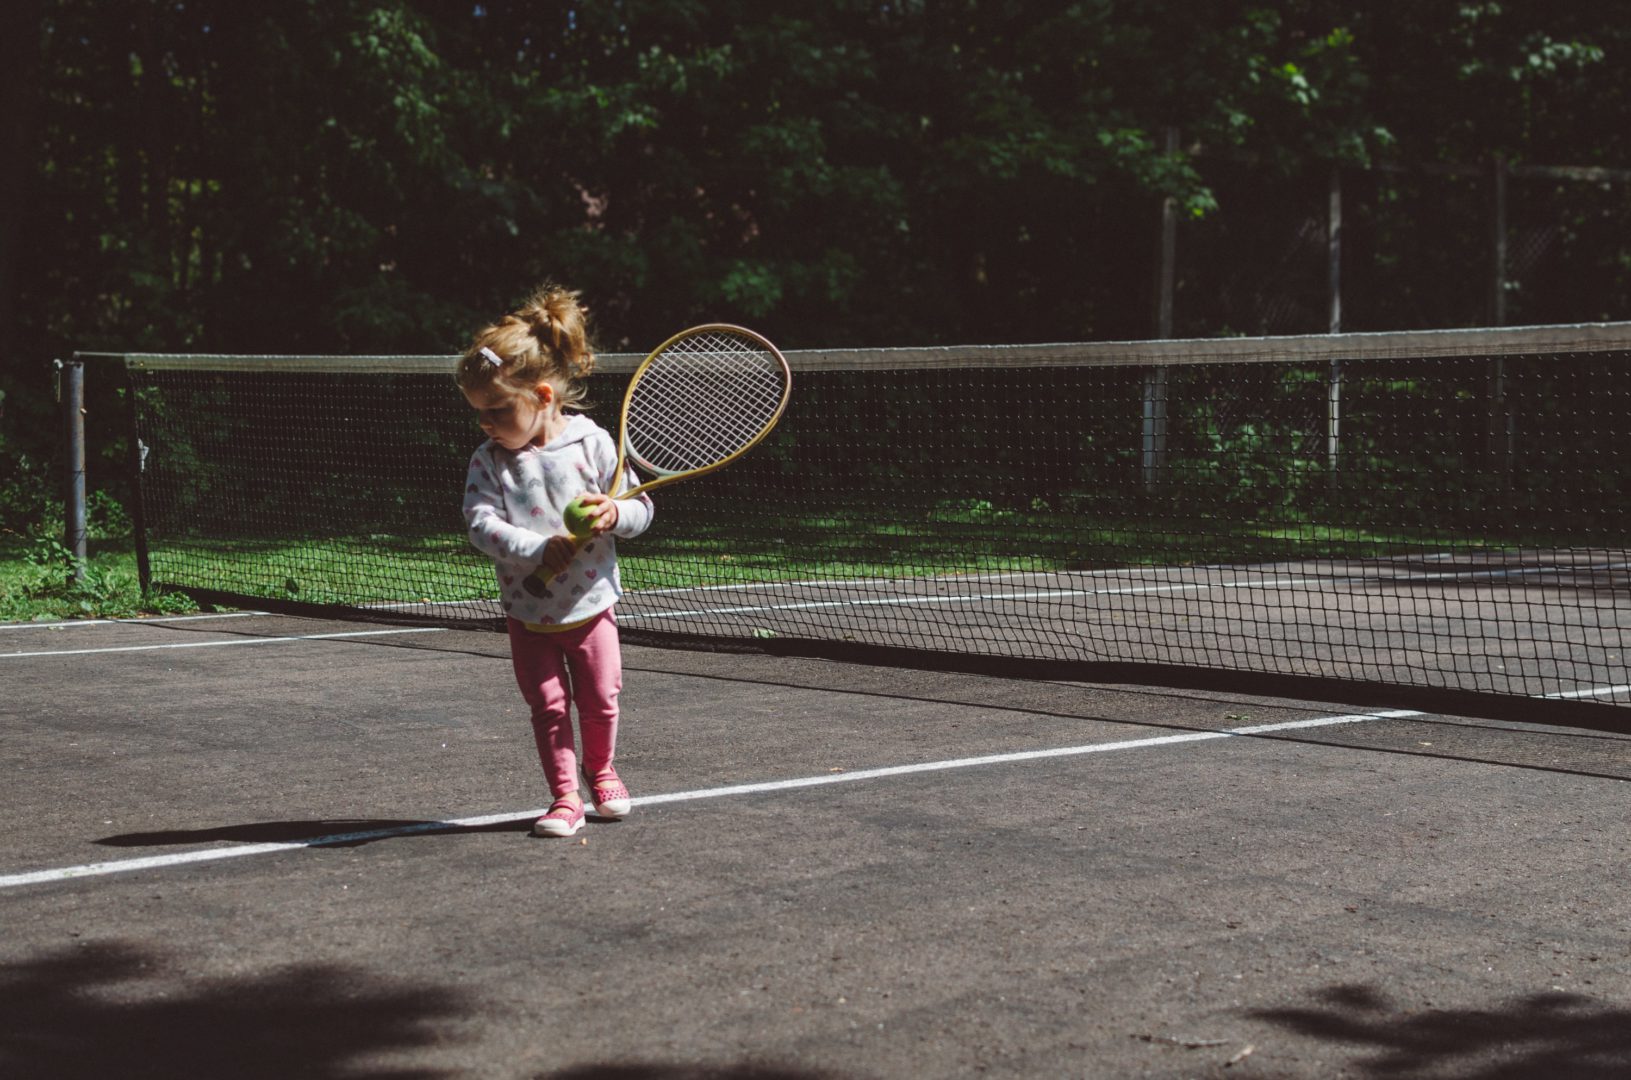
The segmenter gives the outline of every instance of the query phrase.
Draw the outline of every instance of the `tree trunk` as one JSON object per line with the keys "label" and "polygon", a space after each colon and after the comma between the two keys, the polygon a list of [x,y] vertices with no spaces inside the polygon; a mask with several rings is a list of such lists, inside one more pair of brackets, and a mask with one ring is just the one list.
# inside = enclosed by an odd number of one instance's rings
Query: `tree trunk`
{"label": "tree trunk", "polygon": [[18,272],[21,260],[20,245],[36,158],[35,147],[39,97],[37,90],[43,29],[44,0],[10,0],[0,6],[0,71],[5,72],[4,90],[0,92],[0,372],[17,367],[15,351],[20,345],[17,322]]}

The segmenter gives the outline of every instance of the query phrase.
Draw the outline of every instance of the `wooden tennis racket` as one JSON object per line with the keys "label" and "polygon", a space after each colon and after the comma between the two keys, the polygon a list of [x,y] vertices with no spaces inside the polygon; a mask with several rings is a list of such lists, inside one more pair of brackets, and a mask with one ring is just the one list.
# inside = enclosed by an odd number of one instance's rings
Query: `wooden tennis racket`
{"label": "wooden tennis racket", "polygon": [[[619,423],[618,458],[611,498],[626,499],[668,483],[714,471],[741,457],[772,430],[785,410],[792,389],[789,364],[773,344],[756,332],[730,324],[706,324],[682,331],[661,344],[637,367],[624,396]],[[627,490],[622,489],[630,465],[640,482]],[[576,535],[579,546],[588,538]]]}

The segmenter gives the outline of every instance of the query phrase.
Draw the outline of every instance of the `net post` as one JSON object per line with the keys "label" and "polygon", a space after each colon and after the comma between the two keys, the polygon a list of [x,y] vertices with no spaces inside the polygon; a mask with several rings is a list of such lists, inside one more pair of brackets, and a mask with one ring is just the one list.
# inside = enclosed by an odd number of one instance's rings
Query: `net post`
{"label": "net post", "polygon": [[144,507],[143,478],[147,448],[140,438],[139,406],[136,380],[130,365],[124,364],[124,382],[127,460],[132,503],[128,508],[131,518],[139,585],[142,595],[146,596],[152,592],[152,576]]}
{"label": "net post", "polygon": [[[1142,430],[1142,477],[1146,494],[1155,495],[1163,484],[1166,464],[1168,370],[1158,365],[1147,372],[1144,380]],[[1167,339],[1173,337],[1176,275],[1177,201],[1169,194],[1163,197],[1157,275],[1156,338]],[[1180,148],[1180,131],[1175,125],[1168,125],[1164,134],[1164,151],[1169,156],[1176,156]]]}
{"label": "net post", "polygon": [[[1333,164],[1329,178],[1327,244],[1329,308],[1328,313],[1328,332],[1334,335],[1341,332],[1342,321],[1341,300],[1342,191],[1340,165]],[[1334,490],[1338,483],[1341,455],[1342,387],[1343,374],[1342,363],[1340,358],[1330,361],[1327,391],[1327,444],[1328,486]]]}
{"label": "net post", "polygon": [[1328,190],[1327,258],[1328,268],[1328,332],[1332,334],[1341,333],[1342,325],[1341,261],[1342,233],[1342,187],[1340,166],[1333,164],[1329,177]]}
{"label": "net post", "polygon": [[83,582],[86,570],[87,550],[87,530],[84,401],[84,362],[76,357],[68,361],[58,360],[54,362],[58,378],[58,398],[62,409],[64,450],[64,543],[72,558],[70,585]]}
{"label": "net post", "polygon": [[1342,439],[1341,435],[1342,415],[1343,364],[1341,359],[1333,359],[1329,366],[1327,390],[1327,478],[1329,487],[1334,490],[1338,485],[1341,465]]}
{"label": "net post", "polygon": [[1491,269],[1489,311],[1490,325],[1501,326],[1506,324],[1507,261],[1508,257],[1507,214],[1508,164],[1503,154],[1496,152],[1492,159]]}
{"label": "net post", "polygon": [[[1489,314],[1491,326],[1503,326],[1506,322],[1508,243],[1507,205],[1509,165],[1504,155],[1498,151],[1492,155],[1491,264]],[[1488,457],[1497,484],[1504,489],[1511,485],[1511,465],[1515,447],[1513,420],[1507,398],[1507,373],[1505,357],[1494,357],[1489,360],[1490,412],[1488,423]]]}
{"label": "net post", "polygon": [[1143,483],[1147,494],[1155,495],[1164,484],[1167,453],[1167,423],[1168,367],[1156,366],[1147,370],[1144,377],[1142,439]]}
{"label": "net post", "polygon": [[[1162,199],[1158,263],[1156,317],[1156,337],[1164,339],[1173,337],[1176,275],[1176,239],[1178,212],[1177,201],[1173,195],[1167,194]],[[1175,157],[1179,153],[1180,135],[1177,126],[1168,126],[1165,130],[1164,152],[1169,157]]]}

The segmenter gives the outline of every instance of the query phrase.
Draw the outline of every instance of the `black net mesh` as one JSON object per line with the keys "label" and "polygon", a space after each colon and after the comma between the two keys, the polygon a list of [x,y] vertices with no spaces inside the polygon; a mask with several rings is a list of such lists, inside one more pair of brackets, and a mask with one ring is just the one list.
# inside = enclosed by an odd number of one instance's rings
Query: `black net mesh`
{"label": "black net mesh", "polygon": [[[729,469],[657,490],[655,525],[619,547],[625,588],[619,623],[636,640],[788,649],[795,642],[832,642],[860,660],[911,650],[1077,673],[1082,663],[1148,665],[1603,702],[1631,702],[1631,346],[1495,355],[1488,333],[1468,336],[1465,355],[1443,355],[1456,335],[1434,335],[1422,355],[1367,356],[1358,335],[1350,357],[1322,338],[1299,357],[1296,338],[1211,358],[1214,343],[1164,343],[1170,363],[1131,363],[1099,346],[1037,362],[1035,347],[896,365],[894,354],[789,354],[795,369],[792,405],[771,438]],[[132,359],[146,463],[141,489],[152,581],[221,602],[338,605],[364,617],[494,625],[499,615],[490,563],[466,544],[459,505],[467,457],[481,437],[449,374],[428,368],[307,370],[272,362],[175,365]],[[593,417],[614,433],[626,374],[596,376]]]}

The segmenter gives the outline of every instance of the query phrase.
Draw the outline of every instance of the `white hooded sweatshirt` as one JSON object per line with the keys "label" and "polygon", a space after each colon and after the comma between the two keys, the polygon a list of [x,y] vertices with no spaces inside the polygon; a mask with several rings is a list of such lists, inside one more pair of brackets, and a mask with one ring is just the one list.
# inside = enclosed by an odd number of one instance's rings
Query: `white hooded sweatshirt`
{"label": "white hooded sweatshirt", "polygon": [[[471,456],[463,506],[472,544],[494,559],[503,611],[536,629],[565,628],[581,624],[611,607],[622,595],[614,537],[633,538],[650,526],[654,510],[647,496],[618,501],[619,519],[613,530],[587,541],[564,571],[548,577],[539,568],[548,537],[565,532],[561,512],[580,493],[611,491],[618,458],[611,435],[586,416],[572,413],[562,434],[548,444],[509,451],[488,439]],[[633,487],[638,481],[630,471],[622,486]]]}

